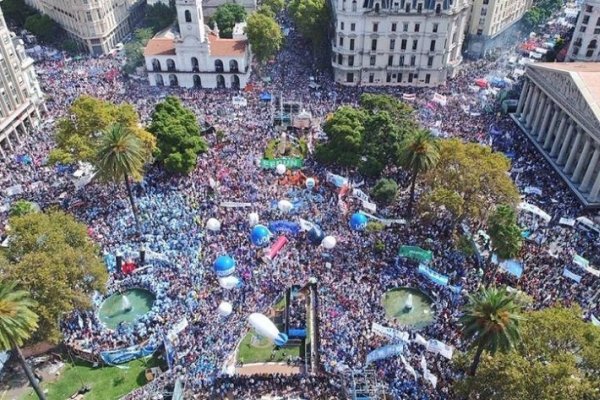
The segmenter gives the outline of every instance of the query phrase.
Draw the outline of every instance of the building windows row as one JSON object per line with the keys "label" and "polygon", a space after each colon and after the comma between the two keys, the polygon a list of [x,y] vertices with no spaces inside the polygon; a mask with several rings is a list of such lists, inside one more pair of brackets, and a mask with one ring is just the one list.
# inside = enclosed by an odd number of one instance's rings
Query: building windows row
{"label": "building windows row", "polygon": [[[372,32],[379,32],[379,28],[380,26],[379,22],[372,22]],[[415,23],[413,27],[413,32],[421,32],[421,23]],[[439,29],[439,23],[435,23],[430,27],[432,28],[431,33],[437,33]],[[398,23],[394,22],[395,23],[391,23],[391,32],[397,32],[398,27]],[[402,32],[409,32],[409,23],[403,23]],[[350,31],[352,32],[356,31],[356,24],[351,22],[350,27]],[[341,21],[339,26],[341,31],[345,31],[345,22]],[[186,15],[186,23],[187,21],[187,13]]]}

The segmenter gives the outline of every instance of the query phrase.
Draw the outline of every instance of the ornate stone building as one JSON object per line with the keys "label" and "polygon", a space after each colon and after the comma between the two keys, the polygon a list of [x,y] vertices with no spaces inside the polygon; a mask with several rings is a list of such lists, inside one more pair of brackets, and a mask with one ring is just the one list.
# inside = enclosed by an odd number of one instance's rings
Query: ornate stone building
{"label": "ornate stone building", "polygon": [[34,60],[27,56],[21,39],[17,38],[8,29],[1,10],[0,11],[0,140],[0,158],[6,158],[14,149],[14,144],[22,142],[22,136],[27,135],[28,131],[37,125],[41,119],[40,112],[44,108],[43,101],[43,94],[40,88],[34,68]]}
{"label": "ornate stone building", "polygon": [[336,82],[344,85],[435,86],[445,83],[446,79],[455,75],[462,60],[461,50],[472,0],[331,0],[335,30],[332,46],[332,65]]}
{"label": "ornate stone building", "polygon": [[525,76],[525,82],[518,105],[517,112],[511,116],[536,147],[566,182],[584,204],[591,207],[600,207],[600,63],[540,63],[528,65]]}
{"label": "ornate stone building", "polygon": [[177,0],[176,3],[179,32],[172,29],[161,32],[149,41],[144,51],[145,62],[150,84],[154,86],[179,86],[189,88],[243,88],[249,79],[251,58],[249,46],[244,31],[244,24],[236,24],[233,31],[233,39],[226,39],[220,38],[218,29],[212,31],[205,25],[201,0]]}
{"label": "ornate stone building", "polygon": [[585,0],[582,5],[577,21],[576,25],[568,51],[567,56],[567,60],[572,61],[600,61],[600,0]]}
{"label": "ornate stone building", "polygon": [[145,0],[24,0],[28,5],[47,15],[55,21],[74,39],[83,45],[93,55],[107,54],[128,34],[142,17],[145,4]]}

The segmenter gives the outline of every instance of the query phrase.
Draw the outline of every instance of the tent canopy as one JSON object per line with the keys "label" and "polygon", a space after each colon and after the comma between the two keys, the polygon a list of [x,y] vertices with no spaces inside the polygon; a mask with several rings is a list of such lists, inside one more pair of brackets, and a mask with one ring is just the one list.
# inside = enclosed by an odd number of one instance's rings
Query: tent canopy
{"label": "tent canopy", "polygon": [[260,100],[263,101],[268,102],[272,100],[272,95],[268,92],[264,92],[260,94]]}

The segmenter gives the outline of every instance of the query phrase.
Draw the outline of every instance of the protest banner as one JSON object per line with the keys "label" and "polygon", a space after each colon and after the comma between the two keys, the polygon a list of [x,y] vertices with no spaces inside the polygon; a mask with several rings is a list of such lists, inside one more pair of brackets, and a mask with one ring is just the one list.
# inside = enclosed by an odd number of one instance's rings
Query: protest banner
{"label": "protest banner", "polygon": [[391,328],[383,326],[377,323],[373,322],[372,325],[372,332],[381,336],[383,336],[393,340],[397,339],[405,342],[409,342],[409,333],[401,331]]}
{"label": "protest banner", "polygon": [[403,344],[397,344],[395,345],[390,345],[379,348],[371,352],[367,356],[366,363],[369,364],[375,361],[385,359],[401,353],[403,352],[404,346]]}
{"label": "protest banner", "polygon": [[266,159],[261,159],[260,163],[260,167],[264,169],[276,169],[277,165],[282,164],[290,169],[297,169],[302,168],[303,164],[303,159],[295,157],[285,157],[283,158],[278,158],[270,160]]}
{"label": "protest banner", "polygon": [[126,348],[108,351],[100,352],[100,357],[105,363],[109,365],[113,365],[125,363],[135,359],[141,358],[153,354],[156,350],[156,346],[149,346],[135,345]]}
{"label": "protest banner", "polygon": [[449,278],[428,267],[423,264],[419,264],[418,271],[421,274],[425,276],[435,283],[442,286],[447,286]]}

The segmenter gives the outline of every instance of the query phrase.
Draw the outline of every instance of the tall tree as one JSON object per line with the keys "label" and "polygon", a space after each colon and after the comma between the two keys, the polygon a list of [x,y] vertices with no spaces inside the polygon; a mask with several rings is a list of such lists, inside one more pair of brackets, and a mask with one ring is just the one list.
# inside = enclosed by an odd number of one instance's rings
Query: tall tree
{"label": "tall tree", "polygon": [[411,176],[409,204],[408,203],[407,215],[411,217],[414,201],[416,182],[418,175],[429,171],[436,166],[440,158],[440,148],[439,141],[431,135],[430,131],[422,130],[418,130],[414,134],[408,135],[401,146],[398,158],[401,165],[410,172]]}
{"label": "tall tree", "polygon": [[85,225],[76,221],[72,216],[59,211],[54,211],[47,213],[35,213],[9,219],[11,234],[9,245],[4,255],[0,254],[1,270],[5,280],[18,282],[21,287],[29,292],[36,303],[34,310],[39,317],[39,328],[32,339],[40,341],[47,340],[57,343],[60,338],[58,322],[63,313],[69,313],[76,309],[85,309],[91,307],[91,296],[94,291],[104,291],[107,277],[107,271],[99,255],[99,250],[90,239]]}
{"label": "tall tree", "polygon": [[[483,357],[475,375],[456,381],[453,388],[458,397],[472,399],[495,399],[512,400],[535,399],[571,400],[597,399],[600,386],[600,328],[582,320],[582,310],[578,307],[566,308],[559,306],[536,311],[531,311],[525,314],[526,319],[520,324],[521,342],[514,350],[507,353],[498,353],[493,357]],[[460,370],[468,367],[470,354],[457,354],[454,361]]]}
{"label": "tall tree", "polygon": [[290,0],[289,7],[290,14],[295,24],[300,32],[304,37],[312,42],[313,54],[322,48],[326,42],[330,18],[329,6],[327,0]]}
{"label": "tall tree", "polygon": [[36,305],[27,292],[23,290],[16,290],[16,283],[12,283],[0,282],[0,351],[13,350],[23,368],[30,383],[37,395],[39,399],[44,400],[45,396],[24,357],[20,348],[31,336],[38,326],[38,317],[32,309]]}
{"label": "tall tree", "polygon": [[177,173],[189,173],[195,168],[198,154],[206,151],[208,147],[206,142],[200,135],[200,128],[196,117],[192,111],[182,105],[178,98],[169,95],[165,100],[156,106],[149,129],[157,137],[158,145],[154,155],[158,161],[162,162],[167,170]]}
{"label": "tall tree", "polygon": [[225,38],[232,38],[233,33],[233,29],[236,23],[244,22],[246,18],[246,11],[242,5],[231,3],[227,3],[218,7],[211,20],[216,23],[219,29],[220,37]]}
{"label": "tall tree", "polygon": [[362,153],[362,146],[364,127],[365,113],[361,110],[347,106],[342,106],[325,122],[323,129],[328,138],[328,142],[317,145],[315,155],[318,160],[325,163],[333,163],[341,166],[352,167],[359,164]]}
{"label": "tall tree", "polygon": [[152,37],[152,28],[140,28],[135,30],[133,40],[125,44],[124,48],[127,61],[123,68],[126,73],[130,74],[134,72],[137,67],[143,66],[144,62],[144,56],[143,54],[144,48]]}
{"label": "tall tree", "polygon": [[248,17],[246,31],[247,36],[252,48],[252,52],[259,63],[263,63],[273,57],[281,47],[283,40],[281,29],[275,20],[271,17],[261,13],[255,12]]}
{"label": "tall tree", "polygon": [[147,5],[146,8],[144,20],[144,24],[151,29],[154,34],[166,28],[174,22],[176,15],[176,11],[174,6],[167,5],[161,2],[157,2],[156,4],[152,5]]}
{"label": "tall tree", "polygon": [[142,179],[144,166],[148,161],[151,156],[145,149],[143,144],[139,138],[126,128],[118,124],[111,125],[103,136],[99,146],[97,158],[94,164],[97,169],[97,176],[104,181],[115,182],[123,180],[125,184],[132,209],[138,233],[141,234],[138,215],[133,195],[130,184],[130,179],[138,180]]}
{"label": "tall tree", "polygon": [[472,364],[469,370],[470,375],[474,377],[484,349],[493,354],[499,351],[504,352],[511,350],[520,341],[520,323],[523,319],[520,313],[520,307],[515,301],[514,295],[509,294],[505,289],[489,288],[483,288],[480,292],[469,296],[469,300],[463,309],[463,314],[460,319],[463,336],[468,340],[472,340],[472,344],[476,349]]}
{"label": "tall tree", "polygon": [[47,15],[35,14],[28,17],[25,22],[25,29],[27,30],[44,42],[51,43],[56,40],[56,38],[60,31],[59,25]]}
{"label": "tall tree", "polygon": [[275,15],[279,14],[284,9],[285,5],[285,1],[283,0],[264,0],[261,2],[261,6],[264,6],[269,8],[272,12]]}
{"label": "tall tree", "polygon": [[[502,153],[494,152],[488,147],[473,143],[465,143],[457,139],[439,140],[440,147],[439,151],[440,157],[437,165],[424,175],[424,181],[428,190],[427,194],[421,198],[420,204],[425,211],[431,214],[438,213],[443,207],[448,212],[448,206],[442,201],[451,200],[455,207],[461,213],[451,215],[453,227],[467,219],[486,220],[489,212],[498,204],[505,204],[515,207],[519,199],[519,193],[514,183],[509,177],[510,162]],[[440,190],[444,195],[439,195]]]}
{"label": "tall tree", "polygon": [[508,205],[499,205],[493,213],[488,219],[488,233],[491,238],[492,246],[500,258],[507,259],[515,257],[520,251],[522,244],[522,239],[521,230],[518,225],[516,212],[514,208]]}
{"label": "tall tree", "polygon": [[1,8],[5,18],[8,23],[17,25],[19,27],[24,27],[25,22],[27,18],[33,15],[37,14],[36,10],[26,4],[24,0],[4,0],[0,2],[0,8]]}
{"label": "tall tree", "polygon": [[131,104],[125,103],[117,105],[104,100],[85,95],[79,97],[71,104],[68,114],[58,121],[55,137],[57,146],[50,154],[50,161],[70,164],[79,161],[92,163],[96,159],[97,149],[103,133],[110,126],[117,123],[128,129],[138,137],[149,152],[155,151],[156,143],[156,138],[141,126],[137,112]]}

